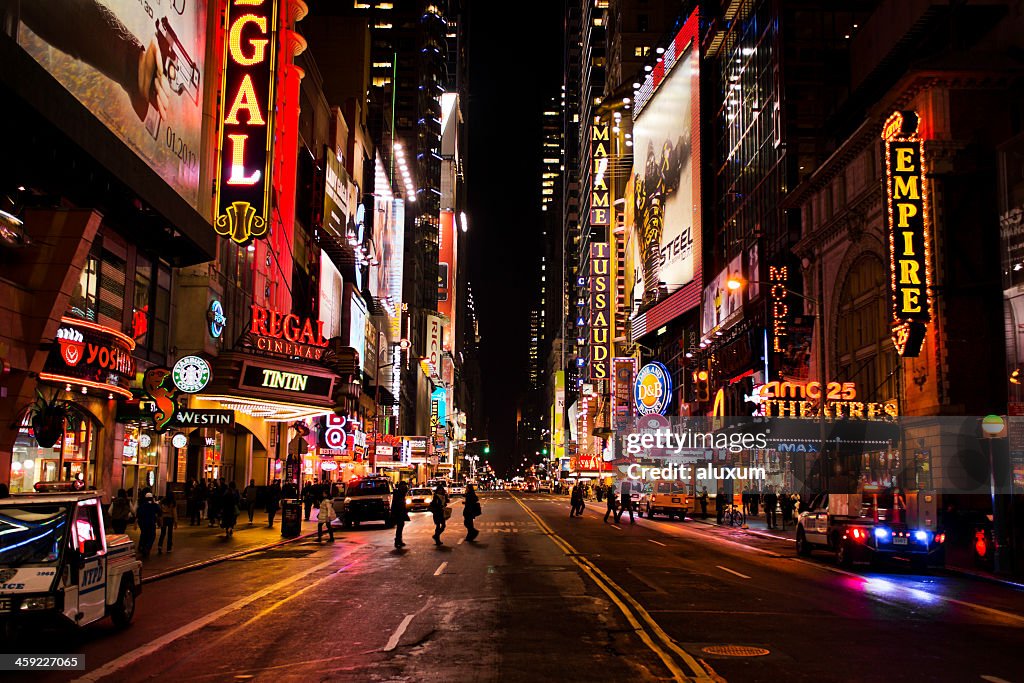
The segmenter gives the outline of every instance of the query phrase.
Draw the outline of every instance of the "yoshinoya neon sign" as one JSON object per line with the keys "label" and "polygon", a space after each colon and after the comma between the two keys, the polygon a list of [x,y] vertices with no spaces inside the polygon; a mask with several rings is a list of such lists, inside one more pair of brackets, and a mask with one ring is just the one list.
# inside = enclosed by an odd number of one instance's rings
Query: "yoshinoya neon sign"
{"label": "yoshinoya neon sign", "polygon": [[634,383],[634,399],[638,414],[643,415],[654,413],[663,415],[667,412],[671,399],[672,385],[671,376],[666,366],[658,362],[650,362],[641,368]]}
{"label": "yoshinoya neon sign", "polygon": [[241,245],[267,234],[270,217],[270,176],[272,155],[278,0],[228,0],[226,9],[225,54],[222,85],[223,103],[221,110],[214,227],[217,233]]}
{"label": "yoshinoya neon sign", "polygon": [[886,189],[893,316],[893,340],[899,355],[913,358],[919,355],[931,317],[931,263],[929,225],[929,199],[924,170],[925,164],[923,141],[918,135],[919,117],[914,111],[894,112],[884,124],[882,133],[886,164]]}
{"label": "yoshinoya neon sign", "polygon": [[290,357],[299,357],[312,360],[320,360],[328,343],[323,334],[323,322],[290,314],[283,314],[254,304],[251,308],[252,312],[252,320],[250,330],[254,345],[258,350]]}
{"label": "yoshinoya neon sign", "polygon": [[64,316],[55,335],[55,344],[48,356],[43,369],[38,375],[41,380],[81,386],[84,390],[93,389],[126,398],[131,398],[130,383],[135,374],[136,366],[132,353],[136,345],[132,338],[114,329],[88,321]]}

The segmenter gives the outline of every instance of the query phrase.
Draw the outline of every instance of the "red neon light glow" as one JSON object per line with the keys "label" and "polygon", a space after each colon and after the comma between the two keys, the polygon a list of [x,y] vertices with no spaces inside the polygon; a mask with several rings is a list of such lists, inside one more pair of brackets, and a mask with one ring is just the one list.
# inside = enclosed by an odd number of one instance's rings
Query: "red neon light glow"
{"label": "red neon light glow", "polygon": [[115,394],[129,399],[133,397],[131,391],[118,386],[90,381],[78,378],[49,373],[39,373],[38,378],[41,380],[83,386]]}

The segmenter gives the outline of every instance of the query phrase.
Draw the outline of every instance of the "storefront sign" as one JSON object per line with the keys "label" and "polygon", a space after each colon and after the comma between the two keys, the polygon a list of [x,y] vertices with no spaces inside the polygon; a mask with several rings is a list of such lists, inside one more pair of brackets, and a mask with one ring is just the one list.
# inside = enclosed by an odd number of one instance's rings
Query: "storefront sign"
{"label": "storefront sign", "polygon": [[609,126],[605,124],[594,124],[591,128],[591,155],[592,167],[591,171],[592,179],[590,225],[595,226],[608,226],[610,222],[610,193],[608,185],[608,149],[610,144],[609,133]]}
{"label": "storefront sign", "polygon": [[328,376],[286,371],[276,368],[247,363],[241,377],[240,388],[261,389],[287,394],[293,394],[297,398],[304,396],[329,399],[332,395],[333,379]]}
{"label": "storefront sign", "polygon": [[590,319],[589,323],[590,335],[590,379],[594,381],[609,379],[610,338],[610,275],[609,244],[604,242],[594,242],[590,248]]}
{"label": "storefront sign", "polygon": [[130,399],[132,395],[129,386],[134,376],[136,367],[132,353],[136,344],[130,337],[113,329],[87,321],[64,317],[56,334],[56,344],[50,352],[39,378],[45,381],[68,383],[118,395]]}
{"label": "storefront sign", "polygon": [[298,357],[311,360],[320,360],[328,341],[324,338],[322,321],[299,317],[293,314],[284,314],[253,304],[252,309],[252,320],[250,330],[255,347],[261,351],[288,357]]}
{"label": "storefront sign", "polygon": [[209,326],[210,336],[215,339],[219,339],[222,335],[225,327],[227,323],[227,319],[223,311],[223,306],[219,300],[213,300],[207,312],[207,319]]}
{"label": "storefront sign", "polygon": [[442,344],[442,325],[441,320],[438,316],[426,315],[426,340],[427,356],[426,360],[429,366],[429,375],[433,378],[439,378],[441,370],[441,357],[443,349]]}
{"label": "storefront sign", "polygon": [[234,427],[235,418],[234,411],[217,409],[194,409],[180,408],[175,411],[169,426],[182,427]]}
{"label": "storefront sign", "polygon": [[672,385],[671,376],[667,368],[659,362],[650,362],[641,368],[634,383],[634,402],[639,415],[645,415],[653,413],[666,414],[671,400]]}
{"label": "storefront sign", "polygon": [[787,285],[788,275],[788,268],[784,266],[780,267],[770,266],[768,279],[770,284],[769,295],[769,302],[771,314],[771,322],[773,334],[773,342],[772,351],[781,353],[784,349],[783,345],[787,336],[787,331],[789,319],[789,312],[786,300],[788,293]]}
{"label": "storefront sign", "polygon": [[572,471],[579,472],[590,472],[611,471],[611,465],[605,462],[601,457],[592,455],[580,455],[570,459],[570,467]]}
{"label": "storefront sign", "polygon": [[191,394],[202,391],[208,384],[212,375],[211,368],[206,360],[198,356],[189,355],[183,357],[176,362],[172,369],[172,379],[178,390],[184,393]]}
{"label": "storefront sign", "polygon": [[886,165],[886,190],[889,236],[891,281],[893,310],[893,340],[899,354],[908,357],[918,357],[925,337],[926,325],[931,319],[930,287],[931,283],[928,192],[925,182],[923,140],[918,136],[919,118],[914,111],[892,113],[883,128]]}
{"label": "storefront sign", "polygon": [[618,430],[625,429],[632,423],[634,412],[634,406],[631,394],[636,373],[636,360],[630,357],[625,358],[613,358],[612,363],[613,370],[612,385],[612,399],[613,429]]}
{"label": "storefront sign", "polygon": [[177,449],[181,449],[186,447],[188,443],[188,438],[185,434],[178,432],[173,435],[171,442],[173,447]]}
{"label": "storefront sign", "polygon": [[277,0],[228,0],[225,19],[225,54],[222,85],[223,106],[221,111],[214,225],[217,233],[241,245],[267,234],[270,220],[271,169],[275,103],[274,97],[277,33]]}
{"label": "storefront sign", "polygon": [[[816,381],[806,382],[773,381],[755,388],[755,400],[760,403],[764,417],[787,417],[802,418],[821,417],[822,393],[821,383]],[[857,393],[856,384],[851,382],[828,382],[825,388],[824,405],[825,417],[832,418],[863,419],[872,420],[879,419],[888,420],[898,416],[898,405],[894,402],[881,403],[856,401]]]}

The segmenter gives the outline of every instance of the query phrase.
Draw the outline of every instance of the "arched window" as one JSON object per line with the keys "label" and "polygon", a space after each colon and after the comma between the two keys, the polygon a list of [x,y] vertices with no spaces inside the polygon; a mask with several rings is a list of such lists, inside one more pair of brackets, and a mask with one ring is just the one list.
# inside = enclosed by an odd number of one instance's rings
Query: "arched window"
{"label": "arched window", "polygon": [[865,401],[883,402],[897,397],[896,354],[890,335],[890,299],[886,284],[887,272],[881,259],[874,255],[866,255],[859,258],[850,270],[842,287],[839,303],[837,333],[835,348],[835,380],[842,382],[856,382],[858,390],[858,400]]}

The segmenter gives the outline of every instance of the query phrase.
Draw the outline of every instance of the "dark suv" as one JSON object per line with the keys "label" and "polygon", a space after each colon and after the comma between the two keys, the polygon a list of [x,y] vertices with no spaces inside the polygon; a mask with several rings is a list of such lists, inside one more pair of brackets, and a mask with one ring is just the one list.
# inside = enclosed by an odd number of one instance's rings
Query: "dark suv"
{"label": "dark suv", "polygon": [[346,487],[343,497],[336,497],[333,501],[334,508],[344,527],[349,528],[364,521],[383,521],[388,528],[393,525],[390,512],[393,490],[392,481],[385,477],[366,477],[351,480]]}

